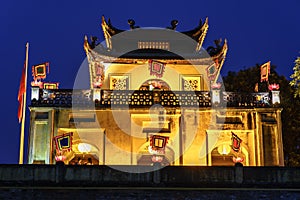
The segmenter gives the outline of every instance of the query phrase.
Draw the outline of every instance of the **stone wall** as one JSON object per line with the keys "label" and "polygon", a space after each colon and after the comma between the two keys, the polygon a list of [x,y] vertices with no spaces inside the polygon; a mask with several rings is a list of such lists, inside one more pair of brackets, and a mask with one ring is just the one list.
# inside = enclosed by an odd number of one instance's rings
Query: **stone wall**
{"label": "stone wall", "polygon": [[139,173],[139,171],[149,171],[153,167],[139,166],[118,166],[118,169],[124,168],[124,171],[129,167],[134,169],[137,173],[129,173],[116,170],[107,166],[75,166],[53,165],[0,165],[0,199],[53,199],[62,198],[67,199],[71,198],[108,199],[200,199],[254,199],[300,199],[300,168],[272,167],[195,167],[191,166],[187,167],[166,167],[156,171],[144,173]]}

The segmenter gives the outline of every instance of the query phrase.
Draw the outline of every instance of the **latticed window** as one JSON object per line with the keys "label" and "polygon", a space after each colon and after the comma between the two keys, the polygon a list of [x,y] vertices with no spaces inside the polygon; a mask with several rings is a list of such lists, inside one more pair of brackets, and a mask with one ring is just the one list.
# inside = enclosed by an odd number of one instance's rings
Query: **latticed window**
{"label": "latticed window", "polygon": [[170,50],[170,46],[169,42],[153,41],[142,41],[138,42],[138,49],[159,49],[168,50],[168,51]]}

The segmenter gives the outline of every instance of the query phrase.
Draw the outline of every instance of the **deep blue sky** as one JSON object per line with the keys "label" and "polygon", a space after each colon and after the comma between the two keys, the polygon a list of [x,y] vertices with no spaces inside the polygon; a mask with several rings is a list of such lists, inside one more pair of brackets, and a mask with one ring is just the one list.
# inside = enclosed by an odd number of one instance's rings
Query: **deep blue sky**
{"label": "deep blue sky", "polygon": [[[200,18],[208,17],[210,27],[203,46],[207,47],[213,44],[213,40],[220,38],[227,38],[229,49],[225,63],[222,70],[222,76],[226,75],[229,70],[235,71],[271,60],[271,64],[276,65],[278,73],[290,77],[295,58],[300,55],[300,17],[299,13],[300,1],[296,0],[280,1],[262,1],[254,0],[245,2],[236,0],[230,1],[164,1],[160,0],[144,1],[104,1],[94,0],[84,1],[54,0],[50,1],[26,0],[12,0],[1,2],[0,10],[0,30],[1,46],[0,51],[2,72],[0,81],[2,87],[1,104],[2,105],[0,150],[2,153],[0,157],[0,163],[17,163],[18,159],[20,126],[17,119],[17,96],[20,78],[25,56],[25,42],[30,41],[29,60],[29,66],[46,61],[50,61],[50,73],[47,78],[48,81],[60,81],[60,88],[72,88],[76,73],[85,57],[83,49],[83,41],[84,35],[94,35],[103,38],[100,21],[102,15],[110,17],[113,25],[122,29],[128,29],[127,19],[131,18],[135,19],[137,25],[144,27],[164,27],[169,26],[172,19],[179,19],[177,30],[182,31],[191,29],[197,26]],[[30,82],[32,79],[30,69],[28,75]]]}

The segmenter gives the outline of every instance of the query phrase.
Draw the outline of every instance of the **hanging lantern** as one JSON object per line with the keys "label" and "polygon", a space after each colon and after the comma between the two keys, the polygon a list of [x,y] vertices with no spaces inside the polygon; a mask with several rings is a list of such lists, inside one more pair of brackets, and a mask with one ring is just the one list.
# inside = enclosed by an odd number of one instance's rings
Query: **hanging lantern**
{"label": "hanging lantern", "polygon": [[239,152],[242,140],[235,134],[232,132],[232,139],[231,137],[232,144],[232,148],[234,151]]}
{"label": "hanging lantern", "polygon": [[148,61],[149,65],[150,75],[153,75],[157,77],[158,78],[164,77],[163,76],[163,74],[165,70],[165,65],[167,64],[154,60],[150,60]]}
{"label": "hanging lantern", "polygon": [[150,138],[150,145],[153,151],[154,150],[160,150],[164,151],[165,148],[167,143],[168,143],[168,141],[169,137],[165,136],[157,135],[152,135]]}
{"label": "hanging lantern", "polygon": [[71,132],[67,133],[65,133],[61,135],[59,135],[53,138],[54,142],[55,142],[56,150],[59,151],[71,151],[72,149],[72,139],[73,133]]}

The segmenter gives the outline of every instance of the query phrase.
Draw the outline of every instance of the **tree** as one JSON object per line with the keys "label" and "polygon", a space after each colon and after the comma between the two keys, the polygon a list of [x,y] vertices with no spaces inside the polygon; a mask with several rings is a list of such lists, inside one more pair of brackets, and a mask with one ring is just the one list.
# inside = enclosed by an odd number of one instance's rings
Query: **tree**
{"label": "tree", "polygon": [[290,85],[294,87],[295,89],[294,95],[295,97],[299,96],[300,98],[300,57],[297,57],[297,58],[294,63],[295,63],[295,66],[293,67],[294,73],[289,77],[293,79],[290,81]]}
{"label": "tree", "polygon": [[[272,65],[270,70],[269,83],[276,83],[280,85],[280,94],[281,106],[283,110],[281,114],[282,122],[283,144],[285,159],[285,166],[300,166],[300,103],[299,98],[294,98],[295,88],[291,87],[290,82],[283,76],[279,75],[276,71],[276,67]],[[258,83],[259,87],[259,91],[264,92],[268,91],[268,82],[260,82],[260,65],[257,64],[256,66],[241,70],[237,72],[228,72],[227,76],[223,77],[224,86],[226,91],[239,92],[245,92],[250,93],[254,92],[255,85]],[[300,65],[300,58],[299,63]],[[300,72],[299,77],[300,79]]]}

